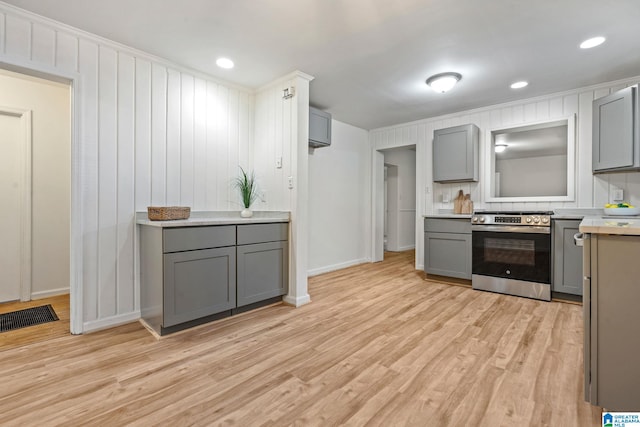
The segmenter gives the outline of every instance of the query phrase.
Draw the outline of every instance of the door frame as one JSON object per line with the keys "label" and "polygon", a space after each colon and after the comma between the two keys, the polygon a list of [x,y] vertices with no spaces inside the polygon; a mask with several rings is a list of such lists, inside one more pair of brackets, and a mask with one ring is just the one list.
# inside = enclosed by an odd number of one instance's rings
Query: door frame
{"label": "door frame", "polygon": [[31,297],[32,284],[31,277],[32,273],[31,266],[32,250],[31,245],[32,223],[32,116],[31,110],[24,109],[13,107],[8,107],[0,106],[0,115],[4,115],[18,118],[20,121],[22,132],[19,151],[20,174],[19,185],[19,190],[21,195],[20,208],[20,289],[20,301],[29,301]]}
{"label": "door frame", "polygon": [[82,246],[83,242],[82,217],[82,190],[84,182],[81,172],[81,157],[80,134],[79,125],[82,121],[82,112],[80,108],[82,81],[81,75],[77,72],[67,72],[45,64],[33,62],[5,55],[0,55],[0,68],[69,85],[71,154],[70,211],[70,252],[69,256],[70,268],[70,333],[75,334],[82,334],[84,326],[83,317],[83,253]]}

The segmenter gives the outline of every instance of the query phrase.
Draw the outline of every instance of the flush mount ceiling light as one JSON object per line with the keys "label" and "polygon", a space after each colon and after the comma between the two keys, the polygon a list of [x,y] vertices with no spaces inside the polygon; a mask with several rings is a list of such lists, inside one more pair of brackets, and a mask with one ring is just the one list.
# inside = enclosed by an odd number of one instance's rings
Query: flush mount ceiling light
{"label": "flush mount ceiling light", "polygon": [[505,151],[505,149],[509,146],[506,144],[495,144],[495,145],[494,149],[496,153],[500,153]]}
{"label": "flush mount ceiling light", "polygon": [[462,78],[461,74],[452,72],[447,72],[434,75],[430,77],[426,80],[426,84],[430,86],[434,90],[440,93],[444,93],[448,91],[453,88],[458,81]]}
{"label": "flush mount ceiling light", "polygon": [[595,47],[601,45],[606,40],[605,37],[599,36],[598,37],[594,37],[586,40],[584,41],[580,44],[580,48],[585,49],[587,49]]}
{"label": "flush mount ceiling light", "polygon": [[518,89],[526,87],[528,84],[528,82],[524,81],[519,81],[510,85],[511,88],[514,89]]}
{"label": "flush mount ceiling light", "polygon": [[234,67],[234,62],[231,60],[227,58],[221,57],[216,60],[216,65],[222,68],[226,69],[230,69]]}

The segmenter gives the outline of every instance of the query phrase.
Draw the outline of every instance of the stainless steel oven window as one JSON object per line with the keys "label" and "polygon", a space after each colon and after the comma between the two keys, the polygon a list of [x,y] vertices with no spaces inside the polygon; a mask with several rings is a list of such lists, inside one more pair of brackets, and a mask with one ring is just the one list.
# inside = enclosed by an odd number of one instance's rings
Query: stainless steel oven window
{"label": "stainless steel oven window", "polygon": [[484,258],[485,262],[493,262],[501,264],[514,265],[512,264],[531,266],[535,266],[535,242],[532,240],[506,238],[484,238]]}

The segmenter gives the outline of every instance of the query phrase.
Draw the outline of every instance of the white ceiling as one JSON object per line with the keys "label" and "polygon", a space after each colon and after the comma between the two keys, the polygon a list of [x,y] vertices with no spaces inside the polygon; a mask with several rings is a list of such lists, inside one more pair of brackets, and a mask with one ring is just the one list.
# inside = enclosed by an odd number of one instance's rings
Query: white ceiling
{"label": "white ceiling", "polygon": [[[227,81],[251,88],[257,88],[296,69],[315,76],[311,86],[311,104],[332,113],[338,120],[368,129],[519,99],[640,75],[640,0],[253,0],[4,0],[8,3],[84,30],[160,56]],[[448,94],[436,94],[423,83],[429,76],[444,71],[456,71],[463,75],[461,82]],[[578,43],[596,34],[608,37],[605,45],[589,50],[578,49]],[[216,68],[215,58],[228,55],[237,64],[231,71]],[[511,82],[526,79],[531,85],[518,91],[509,88]]]}

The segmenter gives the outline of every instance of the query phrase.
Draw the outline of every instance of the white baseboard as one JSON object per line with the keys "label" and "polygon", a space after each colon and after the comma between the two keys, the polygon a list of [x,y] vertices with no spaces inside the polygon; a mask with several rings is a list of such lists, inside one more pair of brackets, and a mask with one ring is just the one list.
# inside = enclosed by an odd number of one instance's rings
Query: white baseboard
{"label": "white baseboard", "polygon": [[411,245],[398,248],[398,251],[405,251],[415,249],[415,244],[413,245]]}
{"label": "white baseboard", "polygon": [[86,333],[93,332],[133,322],[138,320],[141,316],[140,311],[136,311],[132,312],[109,317],[108,318],[100,319],[84,322],[83,327],[82,333]]}
{"label": "white baseboard", "polygon": [[311,302],[310,296],[307,293],[306,295],[297,297],[287,295],[283,298],[283,302],[290,305],[297,307],[299,307],[306,304]]}
{"label": "white baseboard", "polygon": [[62,288],[44,291],[32,292],[31,297],[32,300],[44,299],[45,298],[61,295],[68,294],[70,293],[70,288],[68,287],[66,288]]}
{"label": "white baseboard", "polygon": [[346,262],[308,270],[308,277],[314,276],[325,273],[338,270],[357,265],[369,262],[368,260],[363,258],[364,259],[359,259]]}

